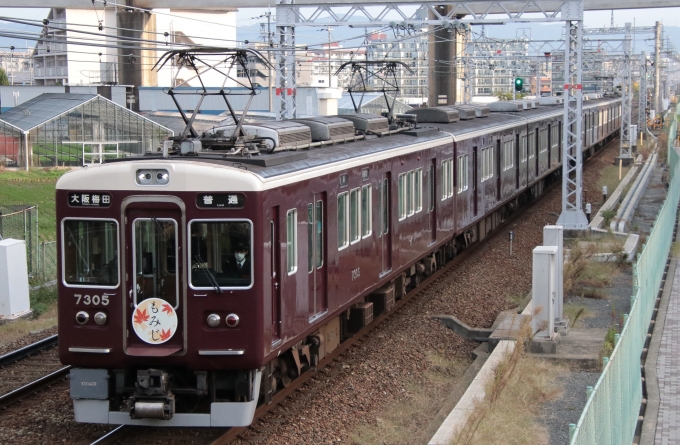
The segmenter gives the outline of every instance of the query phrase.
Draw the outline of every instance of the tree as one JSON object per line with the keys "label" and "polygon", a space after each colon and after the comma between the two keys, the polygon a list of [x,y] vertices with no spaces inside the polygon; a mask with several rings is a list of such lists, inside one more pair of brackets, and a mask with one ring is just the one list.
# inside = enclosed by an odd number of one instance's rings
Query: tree
{"label": "tree", "polygon": [[3,68],[0,68],[0,85],[10,85],[10,83],[7,75]]}

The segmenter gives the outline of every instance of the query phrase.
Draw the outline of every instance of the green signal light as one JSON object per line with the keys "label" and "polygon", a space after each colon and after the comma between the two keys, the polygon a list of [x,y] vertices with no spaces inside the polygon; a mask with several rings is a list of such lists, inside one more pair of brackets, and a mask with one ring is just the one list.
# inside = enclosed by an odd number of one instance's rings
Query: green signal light
{"label": "green signal light", "polygon": [[521,78],[516,78],[514,82],[514,85],[515,91],[522,91],[523,87],[523,79]]}

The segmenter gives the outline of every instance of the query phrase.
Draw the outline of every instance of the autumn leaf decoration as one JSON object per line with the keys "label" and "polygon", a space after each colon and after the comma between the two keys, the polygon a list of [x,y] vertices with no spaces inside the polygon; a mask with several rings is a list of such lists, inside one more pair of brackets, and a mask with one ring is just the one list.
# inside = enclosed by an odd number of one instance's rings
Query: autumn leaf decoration
{"label": "autumn leaf decoration", "polygon": [[141,324],[149,320],[149,316],[144,308],[144,310],[137,309],[136,313],[135,311],[134,322],[137,324]]}
{"label": "autumn leaf decoration", "polygon": [[169,314],[167,315],[172,315],[173,311],[172,307],[168,304],[166,303],[162,305],[162,312],[166,312]]}
{"label": "autumn leaf decoration", "polygon": [[160,335],[161,341],[164,341],[170,338],[171,334],[171,329],[165,330],[163,329]]}

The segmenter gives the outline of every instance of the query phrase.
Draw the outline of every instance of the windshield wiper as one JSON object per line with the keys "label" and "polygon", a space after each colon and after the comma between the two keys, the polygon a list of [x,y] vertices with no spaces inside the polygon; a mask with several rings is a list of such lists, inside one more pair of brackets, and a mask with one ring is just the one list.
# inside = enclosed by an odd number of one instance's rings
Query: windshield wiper
{"label": "windshield wiper", "polygon": [[198,253],[194,257],[194,259],[201,269],[203,270],[214,289],[216,293],[220,294],[222,291],[217,281],[210,270],[205,266],[201,257]]}

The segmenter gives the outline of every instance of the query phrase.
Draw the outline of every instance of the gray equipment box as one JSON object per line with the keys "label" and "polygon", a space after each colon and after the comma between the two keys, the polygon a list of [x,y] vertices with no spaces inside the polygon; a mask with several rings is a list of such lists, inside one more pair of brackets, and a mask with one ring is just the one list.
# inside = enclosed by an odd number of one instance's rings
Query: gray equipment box
{"label": "gray equipment box", "polygon": [[92,369],[72,368],[69,375],[70,383],[70,393],[72,399],[93,399],[104,400],[108,399],[109,391],[109,377],[107,369]]}

